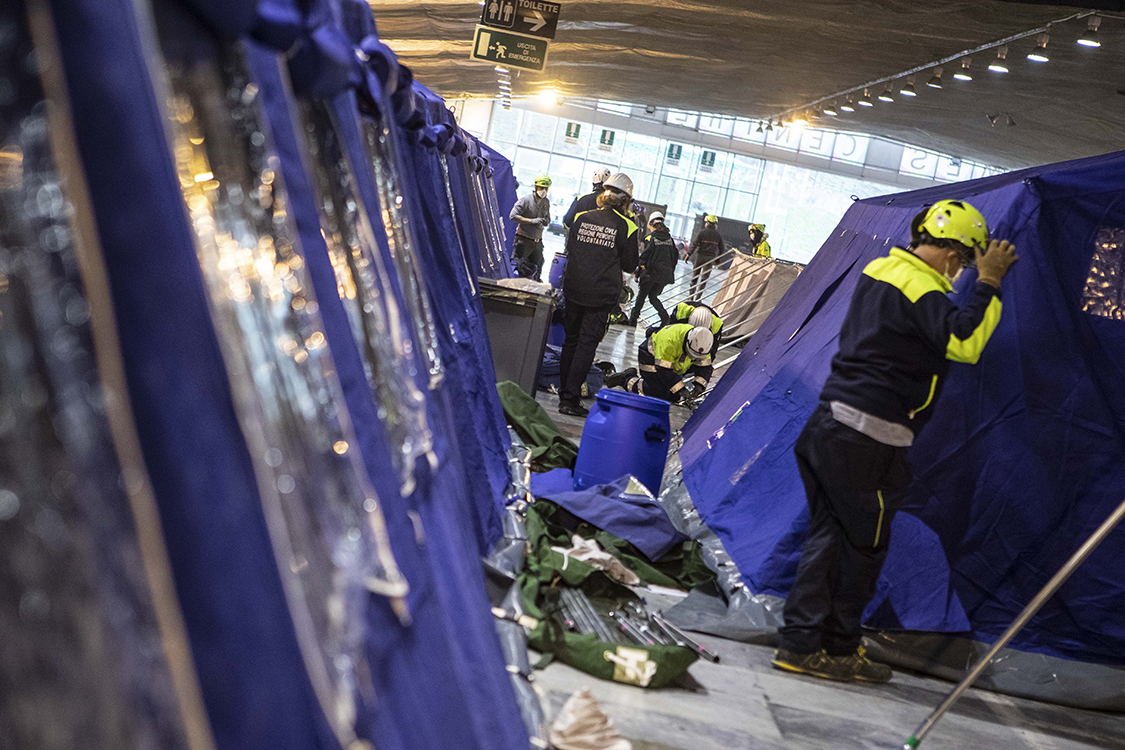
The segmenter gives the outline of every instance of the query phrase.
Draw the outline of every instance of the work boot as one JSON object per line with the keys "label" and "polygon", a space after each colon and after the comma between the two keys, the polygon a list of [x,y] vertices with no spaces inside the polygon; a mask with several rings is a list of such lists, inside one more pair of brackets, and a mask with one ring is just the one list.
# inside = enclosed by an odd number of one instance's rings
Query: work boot
{"label": "work boot", "polygon": [[854,680],[881,684],[889,682],[892,678],[892,670],[887,666],[873,662],[867,657],[865,648],[861,645],[854,654],[847,656],[828,657],[839,664],[841,669],[849,673]]}
{"label": "work boot", "polygon": [[579,403],[560,402],[558,409],[558,413],[566,415],[580,417],[587,417],[590,411]]}
{"label": "work boot", "polygon": [[809,675],[824,679],[836,681],[850,681],[853,676],[840,657],[829,657],[823,649],[817,652],[808,654],[801,654],[780,649],[775,652],[771,664],[775,669]]}
{"label": "work boot", "polygon": [[637,376],[638,372],[636,368],[629,368],[621,372],[607,376],[604,380],[604,386],[608,388],[623,387],[627,384],[630,379]]}

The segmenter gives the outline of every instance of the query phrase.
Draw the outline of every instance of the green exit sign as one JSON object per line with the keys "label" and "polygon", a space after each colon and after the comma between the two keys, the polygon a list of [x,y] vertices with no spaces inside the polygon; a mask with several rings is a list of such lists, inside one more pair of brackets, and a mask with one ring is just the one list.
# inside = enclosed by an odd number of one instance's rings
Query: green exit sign
{"label": "green exit sign", "polygon": [[547,40],[499,30],[478,25],[475,34],[470,59],[485,62],[535,71],[542,71],[546,63],[548,48]]}
{"label": "green exit sign", "polygon": [[702,167],[713,168],[716,162],[716,152],[712,151],[703,151],[701,157],[700,163]]}
{"label": "green exit sign", "polygon": [[682,145],[670,144],[667,151],[667,159],[670,161],[680,161],[682,154]]}

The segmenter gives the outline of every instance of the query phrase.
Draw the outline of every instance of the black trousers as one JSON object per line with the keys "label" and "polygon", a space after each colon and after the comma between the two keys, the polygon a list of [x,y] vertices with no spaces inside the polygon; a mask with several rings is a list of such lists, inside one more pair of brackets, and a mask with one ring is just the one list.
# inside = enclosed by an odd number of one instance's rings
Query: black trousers
{"label": "black trousers", "polygon": [[541,282],[541,272],[544,262],[543,243],[517,234],[513,249],[513,254],[516,260],[516,274],[523,278],[530,278]]}
{"label": "black trousers", "polygon": [[669,316],[658,297],[666,285],[649,282],[641,281],[639,285],[639,291],[630,319],[630,323],[635,325],[639,319],[640,312],[645,302],[646,298],[658,314],[662,325],[668,322]]}
{"label": "black trousers", "polygon": [[798,653],[812,653],[823,648],[832,656],[852,655],[860,644],[862,613],[874,594],[876,583],[887,554],[891,524],[911,476],[905,448],[888,447],[834,420],[826,404],[819,405],[796,442],[795,451],[810,510],[809,535],[801,554],[797,577],[784,606],[785,625],[779,630],[781,648]]}
{"label": "black trousers", "polygon": [[609,314],[617,306],[612,304],[598,307],[589,307],[575,304],[567,299],[565,307],[563,324],[565,333],[565,338],[560,357],[560,402],[575,405],[579,402],[581,386],[585,381],[596,355],[596,348],[606,333]]}
{"label": "black trousers", "polygon": [[712,255],[706,255],[696,252],[695,259],[693,265],[692,277],[690,286],[689,299],[697,301],[701,301],[701,295],[708,279],[714,269],[716,264],[712,262],[718,256]]}

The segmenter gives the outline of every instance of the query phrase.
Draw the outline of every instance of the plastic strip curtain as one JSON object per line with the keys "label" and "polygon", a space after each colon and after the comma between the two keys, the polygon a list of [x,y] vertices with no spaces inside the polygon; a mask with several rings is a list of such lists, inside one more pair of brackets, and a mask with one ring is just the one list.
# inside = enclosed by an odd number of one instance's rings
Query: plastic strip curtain
{"label": "plastic strip curtain", "polygon": [[467,160],[469,168],[467,172],[470,183],[470,193],[473,199],[479,227],[482,233],[482,244],[484,251],[483,262],[487,263],[488,269],[481,269],[488,275],[507,275],[504,271],[504,237],[503,228],[499,221],[499,209],[494,187],[490,177],[491,171],[485,159],[478,156],[469,156]]}
{"label": "plastic strip curtain", "polygon": [[372,227],[341,144],[338,130],[328,109],[321,103],[304,100],[299,106],[314,179],[318,192],[322,231],[337,278],[338,292],[348,313],[353,334],[363,355],[367,378],[375,393],[380,417],[393,448],[392,457],[401,476],[401,493],[406,497],[415,487],[414,468],[416,459],[424,455],[434,465],[433,438],[427,419],[425,395],[417,385],[417,364],[414,358],[415,344],[403,322]]}
{"label": "plastic strip curtain", "polygon": [[399,176],[404,168],[399,145],[385,118],[362,117],[362,124],[365,148],[372,166],[379,194],[383,223],[414,323],[415,341],[419,343],[428,368],[430,389],[436,388],[445,376],[437,338],[436,325],[423,270],[417,256],[417,244],[405,204]]}
{"label": "plastic strip curtain", "polygon": [[[91,317],[76,247],[75,217],[84,209],[70,200],[74,186],[61,179],[50,144],[63,111],[52,101],[50,109],[35,70],[58,76],[57,62],[41,48],[33,51],[29,21],[23,1],[0,4],[0,107],[0,633],[0,681],[6,697],[0,704],[0,746],[58,750],[81,747],[185,750],[189,747],[146,573],[138,534],[127,493],[146,480],[135,468],[125,473],[115,451],[107,411],[122,407],[104,388],[95,359]],[[37,26],[50,25],[43,8],[35,8]]]}
{"label": "plastic strip curtain", "polygon": [[461,223],[457,216],[457,211],[451,185],[451,176],[447,156],[439,153],[439,161],[441,165],[444,185],[454,226],[454,232],[465,271],[471,294],[475,297],[477,293],[476,273],[470,268],[469,257],[460,232]]}
{"label": "plastic strip curtain", "polygon": [[[352,430],[292,222],[277,164],[240,48],[229,45],[220,50],[221,63],[209,57],[194,58],[190,65],[169,59],[155,79],[158,91],[164,91],[171,143],[237,411],[254,464],[266,517],[303,657],[321,707],[345,748],[355,740],[357,674],[363,674],[363,612],[368,591],[389,597],[404,622],[406,585],[392,555],[378,498],[356,450]],[[164,46],[174,29],[161,29]]]}

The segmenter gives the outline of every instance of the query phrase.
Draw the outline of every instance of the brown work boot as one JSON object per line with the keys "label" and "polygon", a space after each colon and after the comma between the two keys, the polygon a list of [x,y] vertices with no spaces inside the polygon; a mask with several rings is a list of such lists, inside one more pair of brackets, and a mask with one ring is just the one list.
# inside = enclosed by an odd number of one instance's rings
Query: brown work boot
{"label": "brown work boot", "polygon": [[801,654],[780,649],[775,652],[771,664],[774,668],[786,671],[809,675],[833,681],[848,681],[852,679],[852,674],[840,658],[829,657],[823,649],[817,652],[808,654]]}
{"label": "brown work boot", "polygon": [[851,678],[860,681],[882,684],[891,681],[893,672],[889,667],[871,661],[866,655],[866,649],[861,645],[853,655],[828,658],[839,663],[841,670],[850,674]]}

